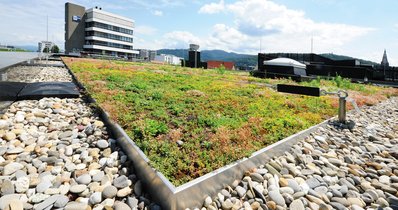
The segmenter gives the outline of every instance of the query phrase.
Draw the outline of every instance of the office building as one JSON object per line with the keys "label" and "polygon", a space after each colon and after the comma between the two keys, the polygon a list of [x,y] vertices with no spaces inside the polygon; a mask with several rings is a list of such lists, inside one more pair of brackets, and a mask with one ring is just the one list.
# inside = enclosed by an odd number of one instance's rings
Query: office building
{"label": "office building", "polygon": [[42,42],[38,42],[38,52],[43,52],[44,49],[47,48],[49,52],[51,50],[54,45],[54,43],[50,41],[40,41]]}
{"label": "office building", "polygon": [[129,58],[130,59],[136,56],[139,52],[133,49],[133,41],[134,21],[130,19],[118,15],[103,11],[100,7],[91,8],[86,10],[85,7],[67,2],[65,5],[65,54],[74,53],[114,56],[115,57]]}
{"label": "office building", "polygon": [[154,61],[157,54],[157,51],[155,50],[142,49],[138,49],[139,54],[137,58],[138,60],[149,61],[147,62],[151,61]]}
{"label": "office building", "polygon": [[160,62],[166,64],[177,65],[181,65],[181,62],[182,58],[172,55],[160,54],[162,55],[156,55],[154,60],[158,62]]}

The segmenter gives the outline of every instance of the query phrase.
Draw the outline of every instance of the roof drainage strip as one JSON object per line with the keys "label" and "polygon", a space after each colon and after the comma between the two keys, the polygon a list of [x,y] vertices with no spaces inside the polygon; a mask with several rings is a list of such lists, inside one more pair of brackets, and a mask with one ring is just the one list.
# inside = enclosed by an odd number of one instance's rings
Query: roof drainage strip
{"label": "roof drainage strip", "polygon": [[2,113],[14,102],[20,100],[38,100],[47,97],[70,98],[79,98],[80,94],[75,84],[71,82],[42,82],[34,83],[12,82],[0,82],[0,113]]}
{"label": "roof drainage strip", "polygon": [[18,95],[17,99],[20,100],[38,100],[45,97],[71,98],[77,98],[81,95],[80,94],[75,84],[71,82],[41,82],[37,83],[28,83],[21,91]]}
{"label": "roof drainage strip", "polygon": [[[264,164],[274,157],[279,156],[290,150],[291,147],[320,128],[328,125],[330,120],[334,120],[335,118],[330,119],[277,142],[262,149],[252,154],[250,157],[241,159],[182,185],[177,188],[160,172],[150,166],[150,161],[147,157],[121,127],[116,122],[112,121],[108,113],[101,108],[86,90],[84,86],[78,81],[72,71],[67,67],[74,81],[84,93],[81,94],[87,97],[88,103],[92,103],[99,113],[102,120],[103,120],[110,132],[120,145],[133,163],[137,176],[143,183],[149,193],[156,202],[161,205],[162,209],[169,210],[178,210],[188,208],[200,208],[203,204],[204,199],[208,196],[214,197],[217,193],[226,186],[243,177],[245,172],[260,165]],[[280,86],[281,89],[287,88]],[[311,92],[315,95],[318,93]]]}

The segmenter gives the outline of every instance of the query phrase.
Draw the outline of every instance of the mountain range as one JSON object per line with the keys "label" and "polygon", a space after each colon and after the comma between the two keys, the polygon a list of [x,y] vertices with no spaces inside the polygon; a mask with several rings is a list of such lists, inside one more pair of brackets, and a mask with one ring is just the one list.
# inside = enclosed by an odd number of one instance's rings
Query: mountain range
{"label": "mountain range", "polygon": [[[257,66],[257,55],[241,54],[231,52],[227,52],[222,50],[201,50],[201,60],[204,61],[215,60],[230,61],[235,62],[236,66],[246,67],[253,66]],[[342,60],[355,59],[359,60],[363,64],[369,64],[375,65],[379,64],[371,61],[355,58],[348,56],[329,53],[320,54],[320,55],[333,60]],[[157,50],[157,54],[169,54],[177,56],[188,60],[188,50],[184,49],[161,49]]]}
{"label": "mountain range", "polygon": [[[238,66],[246,67],[251,66],[256,66],[257,64],[257,55],[240,54],[231,52],[227,52],[222,50],[202,50],[201,53],[201,60],[204,61],[214,60],[229,61],[236,62],[234,63]],[[161,50],[157,50],[157,54],[169,54],[177,56],[186,59],[188,59],[188,51],[185,49],[159,49]]]}

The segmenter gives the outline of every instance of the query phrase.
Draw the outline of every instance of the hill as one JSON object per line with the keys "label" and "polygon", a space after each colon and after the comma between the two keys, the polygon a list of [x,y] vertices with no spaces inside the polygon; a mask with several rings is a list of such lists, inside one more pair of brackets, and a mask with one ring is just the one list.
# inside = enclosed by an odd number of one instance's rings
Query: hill
{"label": "hill", "polygon": [[[215,60],[230,61],[235,62],[236,66],[248,67],[249,66],[255,66],[257,63],[257,55],[240,54],[231,52],[227,52],[222,50],[204,50],[202,51],[201,52],[201,60],[204,61]],[[159,54],[169,54],[184,58],[184,59],[188,59],[188,51],[185,49],[161,49],[156,52]]]}
{"label": "hill", "polygon": [[18,46],[14,46],[17,48],[25,50],[31,52],[36,52],[38,47],[33,45],[22,45]]}
{"label": "hill", "polygon": [[[240,54],[231,52],[227,52],[222,50],[202,50],[201,53],[201,60],[204,61],[215,60],[230,61],[235,62],[236,66],[248,67],[249,66],[257,66],[257,55]],[[365,60],[343,55],[339,55],[330,53],[324,53],[320,55],[333,60],[340,60],[357,59],[363,64],[377,65],[379,64],[372,61]],[[184,59],[188,59],[188,50],[184,49],[161,49],[156,52],[159,54],[169,54],[184,58]]]}
{"label": "hill", "polygon": [[343,55],[339,55],[330,53],[323,53],[325,54],[320,54],[320,55],[333,60],[346,60],[355,59],[360,61],[361,63],[361,64],[378,65],[380,64],[372,61],[356,58],[348,56]]}

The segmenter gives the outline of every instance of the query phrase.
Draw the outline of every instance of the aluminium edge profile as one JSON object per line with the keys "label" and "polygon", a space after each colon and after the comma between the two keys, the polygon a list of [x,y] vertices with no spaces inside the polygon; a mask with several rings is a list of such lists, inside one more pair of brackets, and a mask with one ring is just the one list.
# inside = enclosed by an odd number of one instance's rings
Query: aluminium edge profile
{"label": "aluminium edge profile", "polygon": [[[160,172],[150,166],[150,161],[147,157],[138,147],[134,142],[126,133],[120,125],[112,121],[108,113],[100,107],[96,106],[96,108],[107,127],[122,149],[133,163],[135,171],[134,172],[142,183],[153,200],[159,204],[164,210],[176,210],[190,208],[201,207],[206,196],[213,196],[226,186],[231,184],[236,180],[240,180],[246,171],[264,164],[268,161],[277,156],[283,155],[285,152],[289,151],[291,147],[310,135],[321,127],[325,127],[334,117],[290,136],[268,146],[255,152],[251,156],[233,162],[186,183],[178,187],[176,187]],[[67,65],[65,66],[80,89],[84,91],[84,95],[88,98],[88,103],[97,104],[95,99],[91,97],[91,94],[87,92],[85,88],[77,79]]]}

